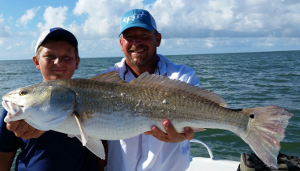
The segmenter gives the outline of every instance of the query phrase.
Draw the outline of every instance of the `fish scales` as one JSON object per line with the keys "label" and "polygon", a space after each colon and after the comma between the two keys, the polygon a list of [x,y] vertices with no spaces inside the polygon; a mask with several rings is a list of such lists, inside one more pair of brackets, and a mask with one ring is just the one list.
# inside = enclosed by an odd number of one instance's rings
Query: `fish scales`
{"label": "fish scales", "polygon": [[[109,113],[121,111],[125,111],[132,115],[127,115],[127,117],[133,117],[133,118],[141,116],[152,118],[157,121],[161,122],[162,119],[168,119],[172,122],[180,122],[184,121],[191,122],[199,121],[206,122],[205,127],[214,127],[209,125],[209,123],[223,123],[224,127],[218,127],[226,130],[228,125],[234,125],[238,126],[242,124],[240,120],[242,115],[237,115],[237,112],[233,112],[205,99],[199,98],[199,96],[188,94],[184,90],[180,91],[160,89],[159,87],[144,86],[146,87],[121,85],[114,83],[104,83],[100,82],[86,83],[85,80],[70,80],[70,85],[71,89],[80,95],[76,98],[78,105],[75,110],[79,113],[83,113],[82,111],[94,110],[89,113]],[[244,122],[248,122],[248,116],[244,116]],[[129,119],[130,122],[134,123],[135,119]],[[184,130],[177,128],[180,133]],[[183,100],[177,100],[182,99],[189,103],[184,103]],[[105,125],[110,125],[114,123],[108,123]],[[83,97],[79,94],[85,94]],[[189,126],[196,127],[193,125],[187,125]],[[226,115],[226,118],[221,116]],[[104,105],[98,105],[103,103]],[[235,121],[234,118],[238,118]],[[163,103],[165,101],[168,103]],[[84,92],[80,91],[84,90]],[[101,108],[97,107],[101,106]]]}
{"label": "fish scales", "polygon": [[[276,106],[259,107],[255,108],[233,110],[224,107],[226,104],[223,99],[210,91],[162,76],[152,75],[145,73],[128,83],[124,82],[115,72],[111,72],[87,79],[53,80],[18,89],[11,92],[3,96],[2,106],[9,112],[4,121],[6,122],[23,119],[35,128],[42,130],[53,130],[76,136],[93,152],[100,157],[103,157],[104,152],[102,144],[99,144],[99,139],[115,140],[129,138],[150,130],[153,125],[157,125],[164,132],[162,121],[168,118],[172,123],[178,132],[183,132],[183,128],[187,126],[191,127],[196,130],[203,128],[213,128],[229,130],[241,137],[262,160],[269,166],[273,168],[277,168],[276,156],[278,155],[280,147],[280,142],[285,137],[284,132],[288,124],[288,121],[293,115],[283,108]],[[95,149],[97,146],[102,149]]]}
{"label": "fish scales", "polygon": [[[73,91],[77,93],[76,102],[77,102],[75,111],[80,114],[88,114],[99,113],[99,117],[103,113],[111,113],[115,111],[125,111],[130,114],[128,117],[136,117],[141,115],[161,121],[163,119],[168,119],[172,122],[177,122],[187,121],[194,122],[198,120],[205,122],[204,127],[209,128],[215,125],[210,126],[209,123],[223,123],[224,127],[217,127],[221,129],[228,129],[227,125],[240,125],[240,119],[242,115],[237,115],[236,113],[226,109],[208,100],[201,98],[197,95],[189,94],[183,90],[179,91],[169,89],[167,90],[149,86],[142,87],[136,86],[120,85],[117,83],[109,83],[80,79],[78,80],[68,80],[65,82],[61,81],[61,84],[69,88]],[[182,132],[183,130],[177,128],[177,131]],[[248,116],[246,116],[244,120],[248,121]],[[112,123],[107,123],[106,125],[114,124]],[[164,99],[167,103],[163,103]],[[226,118],[221,116],[226,115]],[[192,125],[186,125],[189,126],[195,127]],[[87,116],[81,116],[84,118]],[[238,118],[235,120],[232,118]]]}
{"label": "fish scales", "polygon": [[[58,85],[62,85],[67,87],[77,93],[75,109],[76,113],[80,114],[83,120],[95,117],[94,113],[98,114],[97,119],[101,119],[102,114],[108,114],[121,111],[131,114],[125,116],[134,118],[141,116],[152,118],[156,121],[151,124],[155,124],[163,119],[168,119],[173,123],[186,121],[187,122],[195,123],[195,125],[185,125],[196,128],[199,124],[195,121],[201,121],[206,123],[201,125],[207,128],[214,127],[215,123],[223,123],[224,127],[217,127],[221,129],[226,129],[230,125],[240,125],[239,117],[243,115],[236,115],[236,113],[222,107],[208,100],[200,98],[197,95],[189,94],[183,90],[179,91],[170,89],[162,89],[158,86],[154,87],[148,86],[143,87],[137,86],[128,86],[127,84],[109,83],[81,79],[83,80],[68,80],[65,82],[61,81]],[[114,120],[109,120],[103,125],[113,125]],[[127,119],[131,124],[126,124],[126,126],[132,125],[136,121],[133,119]],[[179,132],[183,132],[182,128],[176,127]],[[221,117],[223,112],[227,117]],[[244,117],[247,123],[248,116]],[[152,123],[148,120],[145,120],[146,123]],[[233,118],[238,118],[235,123]],[[213,123],[210,127],[208,123]],[[220,115],[215,114],[220,112]],[[148,127],[153,126],[149,124]]]}

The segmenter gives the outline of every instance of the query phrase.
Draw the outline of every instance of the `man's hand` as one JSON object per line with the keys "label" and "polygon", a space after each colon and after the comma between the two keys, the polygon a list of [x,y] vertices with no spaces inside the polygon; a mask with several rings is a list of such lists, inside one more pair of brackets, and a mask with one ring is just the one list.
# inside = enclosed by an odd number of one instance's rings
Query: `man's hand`
{"label": "man's hand", "polygon": [[22,138],[26,140],[33,138],[37,138],[41,136],[45,131],[41,131],[34,128],[27,123],[23,120],[20,120],[16,121],[8,122],[6,126],[8,130],[12,131],[18,137]]}
{"label": "man's hand", "polygon": [[145,132],[145,135],[151,135],[157,138],[158,140],[166,142],[175,143],[181,142],[185,140],[190,140],[193,138],[194,134],[194,130],[193,130],[189,127],[185,127],[184,129],[184,133],[178,133],[173,126],[170,121],[166,120],[163,123],[165,129],[167,133],[162,132],[157,126],[153,126],[150,131]]}

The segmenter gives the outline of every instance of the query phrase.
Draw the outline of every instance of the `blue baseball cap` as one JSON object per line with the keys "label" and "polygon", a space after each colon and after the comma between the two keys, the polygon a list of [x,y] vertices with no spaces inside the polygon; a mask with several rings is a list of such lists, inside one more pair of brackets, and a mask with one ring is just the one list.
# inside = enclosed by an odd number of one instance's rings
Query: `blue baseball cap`
{"label": "blue baseball cap", "polygon": [[151,14],[147,11],[142,9],[134,9],[127,12],[122,16],[121,21],[121,31],[119,35],[119,36],[127,29],[133,27],[139,27],[144,28],[150,31],[157,30],[156,23],[154,19]]}
{"label": "blue baseball cap", "polygon": [[55,27],[55,28],[48,29],[42,32],[39,38],[35,47],[35,53],[36,53],[38,49],[46,39],[56,36],[59,36],[67,38],[70,42],[75,48],[78,48],[78,42],[75,36],[70,32],[64,29],[59,27]]}

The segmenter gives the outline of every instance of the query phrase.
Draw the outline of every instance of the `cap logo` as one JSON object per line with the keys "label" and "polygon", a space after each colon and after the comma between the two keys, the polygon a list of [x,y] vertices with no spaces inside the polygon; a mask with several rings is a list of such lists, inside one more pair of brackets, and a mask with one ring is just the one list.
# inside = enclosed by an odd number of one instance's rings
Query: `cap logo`
{"label": "cap logo", "polygon": [[61,29],[63,28],[57,27],[53,28],[51,28],[50,31],[51,32],[55,30]]}
{"label": "cap logo", "polygon": [[143,13],[145,12],[143,10],[141,14],[137,14],[135,13],[131,16],[130,16],[123,18],[123,22],[124,22],[128,23],[130,19],[131,20],[134,21],[136,19],[144,17],[142,16],[146,16],[148,15]]}

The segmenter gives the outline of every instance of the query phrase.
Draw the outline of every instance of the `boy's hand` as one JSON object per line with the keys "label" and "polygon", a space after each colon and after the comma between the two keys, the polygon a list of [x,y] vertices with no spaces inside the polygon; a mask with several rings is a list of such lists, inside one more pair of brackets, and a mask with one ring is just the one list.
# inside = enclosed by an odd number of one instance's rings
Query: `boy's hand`
{"label": "boy's hand", "polygon": [[6,126],[8,130],[12,131],[18,137],[22,138],[26,140],[33,138],[37,138],[41,136],[45,131],[41,131],[34,128],[27,123],[23,120],[20,120],[16,121],[8,122]]}
{"label": "boy's hand", "polygon": [[175,143],[181,142],[185,140],[190,140],[192,139],[194,135],[194,131],[191,128],[187,127],[184,128],[184,133],[178,133],[173,126],[170,121],[166,120],[163,123],[167,133],[162,132],[157,126],[153,126],[150,131],[145,132],[145,135],[151,135],[158,139],[158,140],[166,142]]}

